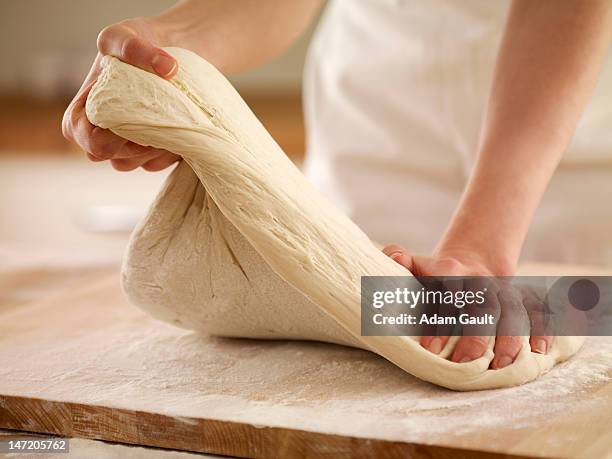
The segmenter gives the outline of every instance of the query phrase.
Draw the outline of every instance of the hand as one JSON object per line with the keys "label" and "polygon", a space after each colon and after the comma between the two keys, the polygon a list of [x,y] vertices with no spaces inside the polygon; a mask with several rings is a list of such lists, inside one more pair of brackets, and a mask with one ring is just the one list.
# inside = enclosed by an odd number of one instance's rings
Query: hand
{"label": "hand", "polygon": [[[396,245],[390,245],[382,249],[384,253],[406,268],[415,276],[482,276],[493,277],[497,274],[487,267],[487,264],[476,255],[468,251],[461,251],[439,250],[432,257],[418,256],[412,256],[401,247]],[[490,337],[486,336],[462,336],[458,341],[450,358],[451,361],[461,363],[474,360],[482,356],[486,351]],[[495,341],[494,352],[495,356],[491,363],[491,369],[501,369],[513,363],[520,351],[522,346],[521,338],[517,336],[505,336],[499,333]],[[508,322],[520,314],[529,314],[524,309],[521,295],[517,300],[516,295],[508,294],[504,296],[498,294],[500,308],[513,312],[505,315],[499,311],[498,332],[507,326],[504,322]],[[435,354],[439,354],[449,340],[449,336],[423,336],[420,341],[421,345]],[[530,343],[532,351],[544,354],[548,351],[553,338],[549,336],[531,336]]]}
{"label": "hand", "polygon": [[85,108],[86,99],[101,70],[101,60],[104,55],[112,55],[126,62],[167,79],[175,75],[178,69],[178,64],[174,58],[158,47],[164,42],[160,32],[156,31],[149,20],[142,18],[137,18],[114,24],[102,30],[98,37],[97,46],[99,51],[90,71],[79,91],[68,107],[63,117],[62,126],[63,135],[78,144],[92,161],[110,160],[113,167],[119,171],[130,171],[139,167],[149,171],[158,171],[164,169],[180,159],[177,155],[167,151],[139,145],[117,136],[109,130],[100,128],[91,124],[86,117]]}

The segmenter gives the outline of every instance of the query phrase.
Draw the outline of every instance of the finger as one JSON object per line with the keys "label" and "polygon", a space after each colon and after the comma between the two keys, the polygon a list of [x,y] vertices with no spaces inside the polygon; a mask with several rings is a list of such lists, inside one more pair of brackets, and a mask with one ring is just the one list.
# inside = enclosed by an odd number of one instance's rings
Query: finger
{"label": "finger", "polygon": [[[420,273],[426,276],[433,276],[438,283],[443,294],[450,291],[454,295],[458,292],[463,290],[464,280],[464,271],[460,263],[453,259],[436,259],[431,263],[417,263]],[[453,305],[442,302],[440,306],[440,312],[446,316],[452,316],[460,310]],[[438,327],[437,335],[443,335],[450,333],[449,328],[447,325]]]}
{"label": "finger", "polygon": [[93,86],[94,80],[89,84],[83,86],[80,92],[71,103],[64,115],[62,121],[62,130],[64,137],[75,142],[81,148],[87,153],[89,158],[94,157],[98,160],[103,160],[108,159],[128,141],[116,135],[110,131],[97,127],[90,123],[86,115],[85,108],[87,97]]}
{"label": "finger", "polygon": [[134,158],[134,159],[147,161],[147,159],[153,159],[161,155],[172,154],[166,150],[141,145],[124,139],[118,136],[123,142],[120,148],[115,151],[110,159],[127,159]]}
{"label": "finger", "polygon": [[89,93],[95,82],[100,71],[100,65],[101,57],[99,53],[95,59],[93,65],[76,95],[67,108],[62,119],[62,133],[65,138],[76,142],[74,134],[74,130],[78,120],[85,116],[86,119],[85,110],[85,104]]}
{"label": "finger", "polygon": [[501,305],[497,294],[498,289],[495,285],[495,279],[479,276],[465,279],[465,293],[471,292],[473,301],[464,301],[464,306],[461,312],[466,315],[463,322],[462,329],[463,336],[493,336],[498,334],[497,327],[501,313]]}
{"label": "finger", "polygon": [[84,114],[75,121],[72,131],[73,139],[86,153],[95,157],[100,160],[105,160],[111,158],[124,148],[128,141],[116,135],[110,131],[97,127],[90,123]]}
{"label": "finger", "polygon": [[490,337],[486,336],[463,336],[458,340],[450,360],[459,363],[463,363],[475,360],[483,356],[488,346]]}
{"label": "finger", "polygon": [[546,308],[544,303],[533,289],[523,285],[520,290],[523,297],[523,304],[529,317],[531,333],[530,340],[530,347],[533,353],[546,354],[552,343],[552,336],[546,336]]}
{"label": "finger", "polygon": [[522,347],[522,337],[518,336],[497,336],[494,348],[495,357],[491,363],[491,368],[496,369],[500,369],[508,366],[512,364],[518,355]]}
{"label": "finger", "polygon": [[151,172],[160,171],[168,167],[174,163],[180,160],[180,156],[168,152],[158,157],[147,162],[142,165],[142,168],[146,170]]}
{"label": "finger", "polygon": [[74,119],[71,123],[70,131],[71,139],[83,150],[87,153],[93,154],[91,151],[91,146],[90,142],[91,134],[95,126],[88,121],[83,110],[80,114],[76,108],[73,117],[74,115]]}
{"label": "finger", "polygon": [[[435,296],[438,292],[442,294],[445,290],[437,278],[430,276],[424,276],[418,278],[428,293],[433,293],[435,299],[425,303],[425,313],[432,318],[434,314],[446,317],[454,312],[446,307],[455,308],[451,305],[445,305],[443,302],[439,302]],[[423,331],[425,335],[421,337],[420,344],[434,354],[439,354],[445,347],[450,337],[450,332],[453,328],[443,327],[439,325],[432,324],[423,327]]]}
{"label": "finger", "polygon": [[410,271],[414,270],[413,269],[413,256],[409,255],[407,251],[400,246],[396,245],[389,245],[384,248],[383,252],[392,259]]}
{"label": "finger", "polygon": [[[432,265],[430,261],[427,257],[416,257],[411,257],[411,272],[416,275],[420,276],[419,280],[428,291],[439,291],[444,292],[445,288],[441,279],[437,276],[436,263]],[[433,333],[421,337],[420,344],[426,349],[435,354],[440,354],[447,344],[450,338],[451,327],[436,325],[426,327],[425,332],[429,332]],[[455,306],[442,303],[428,304],[428,313],[432,314],[436,313],[446,317],[453,315]],[[391,246],[389,250],[392,251],[398,246]]]}
{"label": "finger", "polygon": [[162,77],[168,79],[175,75],[178,69],[177,61],[169,54],[160,48],[153,45],[147,40],[139,36],[135,30],[124,24],[114,24],[107,27],[100,32],[97,43],[98,49],[102,54],[115,56],[125,62]]}
{"label": "finger", "polygon": [[401,253],[402,253],[406,252],[404,248],[400,246],[395,244],[391,244],[384,247],[382,251],[386,255],[391,257],[392,254]]}
{"label": "finger", "polygon": [[[122,153],[122,157],[111,159],[111,165],[115,170],[123,172],[131,171],[142,166],[146,163],[163,154],[164,154],[163,150],[154,149],[150,149],[146,153],[137,155],[136,154]],[[144,147],[138,146],[134,147],[126,144],[123,149],[129,149],[138,147],[142,148]]]}
{"label": "finger", "polygon": [[125,139],[118,136],[109,130],[94,126],[89,133],[87,141],[89,147],[87,152],[102,160],[106,160],[116,157],[128,141]]}
{"label": "finger", "polygon": [[502,283],[499,291],[497,295],[500,306],[501,313],[498,321],[497,332],[497,336],[529,336],[531,330],[529,316],[523,304],[523,297],[518,288],[510,284]]}
{"label": "finger", "polygon": [[121,148],[114,153],[112,159],[123,159],[136,158],[145,159],[145,155],[149,155],[154,152],[157,152],[157,155],[165,154],[165,150],[156,149],[152,147],[140,145],[130,141],[125,141]]}
{"label": "finger", "polygon": [[423,336],[420,340],[420,344],[426,349],[435,354],[439,354],[444,348],[449,340],[450,336]]}
{"label": "finger", "polygon": [[[475,356],[479,357],[483,355],[491,339],[496,333],[496,325],[500,316],[500,304],[496,293],[496,289],[489,289],[490,279],[483,277],[474,277],[466,280],[466,291],[474,292],[474,299],[479,291],[481,301],[466,302],[462,313],[466,314],[468,319],[467,323],[463,322],[462,329],[463,335],[455,349],[454,358],[458,359],[459,362],[473,360]],[[475,349],[464,353],[463,345],[464,339],[470,337],[479,339],[465,341],[466,345],[473,345],[475,342]]]}
{"label": "finger", "polygon": [[530,337],[530,343],[531,351],[536,353],[543,354],[547,354],[549,350],[553,340],[553,336],[539,336],[535,335]]}
{"label": "finger", "polygon": [[86,153],[87,156],[89,160],[95,162],[100,162],[105,160],[98,158],[95,156],[89,153]]}
{"label": "finger", "polygon": [[94,126],[88,121],[85,112],[85,105],[87,97],[95,81],[90,81],[89,84],[84,84],[80,91],[71,102],[64,113],[62,120],[62,133],[64,137],[77,143],[81,148],[85,149],[82,142],[88,137]]}
{"label": "finger", "polygon": [[491,364],[491,369],[500,369],[508,366],[513,363],[521,349],[523,340],[522,336],[526,336],[530,333],[529,322],[529,318],[523,304],[523,297],[519,289],[510,283],[506,282],[500,282],[499,287],[498,297],[501,308],[501,313],[497,329],[497,336],[494,348],[494,358]]}
{"label": "finger", "polygon": [[114,169],[120,172],[127,172],[132,171],[136,169],[145,163],[141,160],[133,159],[111,159],[111,164]]}
{"label": "finger", "polygon": [[[133,157],[134,156],[140,156],[151,151],[151,148],[136,144],[116,135],[112,131],[100,128],[91,124],[85,116],[81,116],[76,123],[76,127],[72,129],[73,140],[87,153],[89,159],[99,161],[110,159]],[[159,155],[164,150],[157,150]]]}

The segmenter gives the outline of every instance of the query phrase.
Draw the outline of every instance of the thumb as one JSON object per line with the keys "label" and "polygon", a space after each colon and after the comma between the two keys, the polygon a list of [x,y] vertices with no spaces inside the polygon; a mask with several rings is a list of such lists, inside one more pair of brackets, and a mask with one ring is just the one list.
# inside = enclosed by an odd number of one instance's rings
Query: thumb
{"label": "thumb", "polygon": [[124,24],[114,24],[107,27],[100,32],[97,42],[97,47],[101,54],[114,56],[127,63],[138,67],[142,69],[168,79],[175,75],[178,68],[176,60],[169,54],[160,48],[155,46],[149,41],[143,38],[132,28]]}
{"label": "thumb", "polygon": [[392,259],[410,271],[412,271],[414,267],[414,260],[412,256],[404,249],[400,246],[396,245],[388,245],[383,249],[383,253],[384,253]]}

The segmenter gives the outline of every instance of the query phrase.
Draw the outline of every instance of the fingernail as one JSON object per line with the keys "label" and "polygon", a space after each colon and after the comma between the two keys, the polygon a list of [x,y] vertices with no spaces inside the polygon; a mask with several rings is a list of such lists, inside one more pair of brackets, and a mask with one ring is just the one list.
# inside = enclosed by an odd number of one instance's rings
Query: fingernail
{"label": "fingernail", "polygon": [[395,261],[402,255],[402,252],[394,252],[390,254],[389,257]]}
{"label": "fingernail", "polygon": [[433,338],[429,345],[427,349],[431,352],[435,354],[439,354],[442,350],[442,341],[440,338],[436,337],[437,338]]}
{"label": "fingernail", "polygon": [[503,356],[497,360],[497,365],[495,366],[499,369],[509,366],[512,362],[512,358],[508,356]]}
{"label": "fingernail", "polygon": [[470,362],[473,360],[470,357],[466,356],[462,358],[459,361],[459,363],[465,363]]}
{"label": "fingernail", "polygon": [[542,354],[546,354],[547,352],[547,342],[543,339],[539,339],[535,344],[534,351],[537,353]]}
{"label": "fingernail", "polygon": [[156,73],[162,77],[166,77],[172,74],[177,64],[175,60],[166,55],[162,54],[158,54],[152,60],[151,64]]}

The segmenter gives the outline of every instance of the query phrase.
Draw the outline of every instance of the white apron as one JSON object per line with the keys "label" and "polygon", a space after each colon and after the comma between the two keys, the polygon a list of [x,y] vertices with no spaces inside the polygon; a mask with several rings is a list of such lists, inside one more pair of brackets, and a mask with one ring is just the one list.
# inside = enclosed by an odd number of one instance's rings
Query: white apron
{"label": "white apron", "polygon": [[[375,240],[385,244],[398,243],[414,253],[427,254],[433,249],[451,218],[474,161],[481,121],[509,2],[485,0],[337,0],[329,3],[310,48],[305,71],[305,111],[307,134],[307,155],[304,167],[308,178],[335,202]],[[522,260],[529,260],[612,265],[612,58],[609,58],[591,102],[534,218],[523,252]]]}

